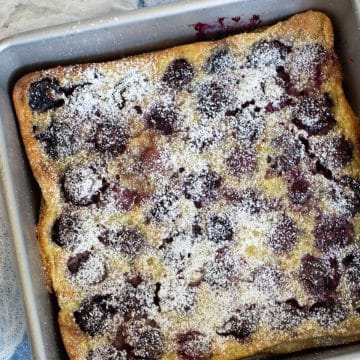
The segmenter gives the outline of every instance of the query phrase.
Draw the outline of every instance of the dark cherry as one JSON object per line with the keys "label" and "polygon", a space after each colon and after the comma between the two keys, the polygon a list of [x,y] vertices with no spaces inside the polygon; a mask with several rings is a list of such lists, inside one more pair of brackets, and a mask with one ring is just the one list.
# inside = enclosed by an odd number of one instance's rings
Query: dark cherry
{"label": "dark cherry", "polygon": [[323,166],[330,168],[335,168],[342,167],[348,164],[352,160],[353,156],[353,147],[352,143],[343,136],[337,136],[330,139],[327,139],[318,144],[316,151],[321,157],[320,161]]}
{"label": "dark cherry", "polygon": [[207,59],[205,68],[207,72],[211,73],[222,74],[226,72],[231,71],[233,60],[232,56],[228,49],[222,48],[217,50]]}
{"label": "dark cherry", "polygon": [[304,205],[308,204],[312,194],[311,195],[310,183],[302,174],[298,172],[294,172],[290,178],[288,182],[288,197],[292,204],[297,205]]}
{"label": "dark cherry", "polygon": [[107,183],[103,177],[99,173],[99,169],[91,166],[82,166],[71,168],[65,172],[63,180],[63,190],[66,201],[78,206],[85,206],[96,203],[100,200],[100,195],[106,187]]}
{"label": "dark cherry", "polygon": [[[327,51],[319,44],[310,44],[301,46],[294,49],[294,57],[295,61],[290,62],[291,71],[292,75],[295,75],[296,80],[300,74],[304,75],[305,74],[312,80],[314,81],[314,85],[319,88],[321,84],[322,80],[322,65],[330,58],[331,54]],[[296,61],[297,56],[301,57],[301,61]]]}
{"label": "dark cherry", "polygon": [[120,291],[120,294],[116,297],[117,303],[117,308],[120,314],[125,318],[130,318],[136,316],[146,316],[147,310],[148,301],[151,297],[150,291],[147,286],[142,286],[143,282],[142,277],[133,278],[127,279]]}
{"label": "dark cherry", "polygon": [[214,81],[211,82],[203,83],[200,87],[198,95],[198,103],[197,108],[200,113],[210,118],[215,118],[217,114],[224,110],[228,102],[228,96],[226,93],[226,89],[220,84]]}
{"label": "dark cherry", "polygon": [[151,328],[142,329],[138,336],[132,341],[133,351],[134,355],[142,359],[151,360],[160,359],[163,352],[163,340],[162,335],[159,329],[153,327]]}
{"label": "dark cherry", "polygon": [[318,97],[313,97],[305,96],[300,99],[300,101],[294,108],[292,121],[299,129],[307,131],[309,135],[325,135],[335,126],[336,122],[333,116],[331,111],[332,101],[327,93],[326,94]]}
{"label": "dark cherry", "polygon": [[248,147],[244,148],[236,147],[231,152],[228,158],[226,158],[225,162],[231,174],[235,176],[240,177],[244,174],[252,173],[256,169],[257,159],[256,150],[252,147]]}
{"label": "dark cherry", "polygon": [[312,295],[319,297],[328,296],[335,292],[340,280],[340,275],[339,273],[337,260],[333,259],[326,260],[328,259],[317,258],[309,254],[307,254],[302,258],[302,262],[299,268],[298,274],[300,280],[303,284],[308,292]]}
{"label": "dark cherry", "polygon": [[278,220],[274,223],[267,238],[270,246],[273,251],[277,254],[281,254],[292,250],[296,244],[298,236],[298,230],[294,221],[288,215],[282,214]]}
{"label": "dark cherry", "polygon": [[170,87],[174,89],[183,89],[186,85],[190,83],[193,77],[193,68],[191,64],[187,60],[183,58],[179,58],[174,60],[169,64],[162,77],[162,81]]}
{"label": "dark cherry", "polygon": [[215,215],[210,218],[209,224],[208,222],[207,232],[209,240],[210,240],[216,243],[233,240],[233,236],[234,234],[233,230],[232,225],[229,219],[226,215]]}
{"label": "dark cherry", "polygon": [[203,277],[203,280],[211,286],[218,288],[226,288],[236,281],[235,266],[235,261],[233,257],[225,252],[219,252],[215,257],[214,261],[209,262],[206,266]]}
{"label": "dark cherry", "polygon": [[292,298],[282,302],[276,302],[274,307],[270,311],[269,324],[271,328],[279,330],[288,330],[299,325],[304,318],[305,314],[304,308],[300,306],[297,300]]}
{"label": "dark cherry", "polygon": [[175,193],[170,190],[168,190],[156,196],[154,200],[154,203],[150,210],[150,213],[153,219],[158,222],[163,220],[171,211],[176,205],[177,201],[178,201],[178,197]]}
{"label": "dark cherry", "polygon": [[339,247],[342,248],[352,243],[354,234],[354,229],[353,225],[349,219],[345,216],[327,215],[320,215],[316,217],[316,223],[314,229],[315,242],[315,246],[322,251],[326,253],[331,249],[335,247]]}
{"label": "dark cherry", "polygon": [[61,98],[61,93],[58,80],[53,78],[46,77],[38,81],[31,84],[29,88],[29,104],[32,110],[34,110],[40,113],[52,109],[60,107],[64,105],[64,99]]}
{"label": "dark cherry", "polygon": [[56,160],[63,158],[63,157],[72,155],[78,150],[78,146],[75,140],[73,132],[67,124],[56,121],[57,122],[53,121],[47,129],[43,132],[35,136],[37,140],[43,143],[44,149],[45,151],[51,159]]}
{"label": "dark cherry", "polygon": [[91,252],[89,251],[85,251],[80,253],[79,253],[74,256],[69,257],[67,264],[68,269],[72,274],[76,274],[79,270],[88,260],[91,254]]}
{"label": "dark cherry", "polygon": [[268,41],[262,40],[253,45],[250,50],[250,52],[247,57],[247,62],[250,67],[258,68],[272,66],[279,66],[283,65],[287,55],[291,50],[290,47],[277,40]]}
{"label": "dark cherry", "polygon": [[183,186],[185,198],[193,200],[195,204],[195,206],[200,207],[203,202],[207,202],[216,196],[217,190],[220,187],[222,179],[216,172],[211,169],[206,168],[196,173],[191,173],[185,176],[183,182]]}
{"label": "dark cherry", "polygon": [[195,330],[192,330],[185,333],[179,334],[177,336],[177,351],[180,356],[185,359],[190,360],[205,360],[210,358],[211,354],[211,346],[210,339],[205,335],[200,332]]}
{"label": "dark cherry", "polygon": [[107,346],[105,347],[99,347],[90,351],[86,356],[86,360],[117,360],[121,359],[121,355],[120,354],[116,348],[112,346]]}
{"label": "dark cherry", "polygon": [[137,255],[144,248],[145,240],[142,234],[138,230],[130,228],[123,228],[116,230],[111,230],[105,228],[98,237],[99,241],[105,245],[110,246],[119,251],[126,256],[131,257],[131,258]]}
{"label": "dark cherry", "polygon": [[117,209],[121,210],[126,212],[131,210],[135,206],[139,205],[142,199],[142,196],[137,190],[123,187],[119,184],[114,184],[109,187],[104,195],[102,201],[105,205],[108,201],[109,202],[113,201]]}
{"label": "dark cherry", "polygon": [[[346,200],[348,210],[354,215],[360,213],[360,181],[357,179],[347,175],[343,175],[338,181],[338,182],[343,188],[347,190],[345,194],[344,191],[339,191],[342,197],[341,201]],[[336,194],[334,197],[336,201]]]}
{"label": "dark cherry", "polygon": [[230,317],[230,319],[225,322],[221,329],[218,330],[217,333],[222,336],[230,336],[236,340],[240,342],[244,342],[250,339],[252,333],[255,332],[258,326],[259,318],[259,314],[257,309],[255,305],[251,304],[252,305],[244,305],[241,309],[236,310],[235,314]]}
{"label": "dark cherry", "polygon": [[164,135],[172,135],[176,129],[177,131],[179,121],[179,117],[178,113],[174,107],[169,105],[158,104],[151,107],[151,108],[144,116],[145,121],[148,127],[157,131]]}
{"label": "dark cherry", "polygon": [[337,325],[346,319],[347,312],[343,305],[338,301],[332,298],[327,298],[327,299],[319,301],[314,304],[310,307],[309,312],[310,316],[314,317],[320,326],[325,328],[329,328],[333,327]]}
{"label": "dark cherry", "polygon": [[209,129],[208,125],[201,124],[198,129],[202,129],[205,131],[200,131],[196,133],[192,138],[191,136],[191,143],[194,147],[194,148],[198,149],[200,153],[204,152],[205,149],[208,149],[215,144],[216,144],[222,139],[223,135],[224,135],[222,131],[217,132],[212,130],[213,131],[209,131]]}
{"label": "dark cherry", "polygon": [[242,109],[236,112],[235,114],[228,110],[225,115],[228,116],[235,116],[234,123],[232,128],[233,132],[232,134],[240,144],[244,146],[248,146],[253,143],[258,139],[262,132],[264,128],[265,118],[255,110],[261,109],[253,105],[256,104],[248,101],[242,104]]}
{"label": "dark cherry", "polygon": [[79,242],[79,234],[81,231],[82,224],[78,217],[74,214],[67,213],[63,213],[61,216],[56,219],[52,228],[51,233],[51,238],[53,242],[62,247],[66,247],[70,248]]}
{"label": "dark cherry", "polygon": [[254,278],[254,284],[256,288],[265,293],[268,292],[274,292],[281,284],[282,279],[282,275],[280,271],[276,266],[270,265],[263,265],[256,269],[253,274]]}
{"label": "dark cherry", "polygon": [[146,148],[141,152],[139,160],[140,160],[140,168],[146,171],[151,170],[160,170],[163,166],[160,152],[153,146],[151,146]]}
{"label": "dark cherry", "polygon": [[84,300],[81,304],[78,310],[74,312],[74,318],[80,329],[84,332],[92,336],[103,333],[107,320],[109,319],[116,313],[116,309],[112,302],[112,297],[109,295],[95,295],[91,297]]}
{"label": "dark cherry", "polygon": [[259,191],[251,188],[240,190],[229,188],[223,188],[223,196],[228,200],[241,206],[241,210],[251,214],[252,215],[276,209],[278,210],[278,205],[276,199],[266,199],[263,194]]}
{"label": "dark cherry", "polygon": [[125,151],[128,139],[128,135],[122,125],[118,124],[114,124],[109,122],[105,122],[98,126],[95,134],[94,141],[95,148],[99,153],[106,154],[116,155],[121,154]]}
{"label": "dark cherry", "polygon": [[360,252],[358,251],[353,251],[343,258],[342,263],[342,264],[344,268],[347,279],[355,284],[360,284]]}
{"label": "dark cherry", "polygon": [[156,360],[160,359],[164,351],[164,343],[163,336],[155,321],[151,320],[146,320],[144,321],[140,321],[128,324],[123,324],[119,326],[114,340],[113,341],[113,346],[119,350],[127,354],[126,359],[149,360]]}
{"label": "dark cherry", "polygon": [[298,165],[301,159],[301,150],[302,146],[300,142],[297,141],[289,135],[283,134],[276,138],[271,141],[271,147],[275,150],[276,154],[275,156],[270,156],[268,160],[270,165],[270,169],[277,174],[280,175],[289,171],[293,169],[297,165]]}

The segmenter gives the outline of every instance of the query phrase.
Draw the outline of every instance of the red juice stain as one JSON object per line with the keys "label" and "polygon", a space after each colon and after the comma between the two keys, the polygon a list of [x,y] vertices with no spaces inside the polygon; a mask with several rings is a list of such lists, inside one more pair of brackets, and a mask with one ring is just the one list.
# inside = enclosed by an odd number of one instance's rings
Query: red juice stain
{"label": "red juice stain", "polygon": [[252,26],[258,26],[260,23],[261,22],[260,17],[259,15],[253,15],[250,19],[249,23],[251,27]]}
{"label": "red juice stain", "polygon": [[197,37],[203,38],[204,37],[218,38],[226,35],[252,30],[260,24],[261,20],[259,15],[252,15],[252,16],[247,23],[240,23],[240,16],[232,17],[230,21],[225,22],[226,17],[219,17],[217,21],[212,24],[200,22],[191,25],[196,32]]}
{"label": "red juice stain", "polygon": [[213,29],[217,26],[213,25],[212,25],[205,23],[199,22],[197,23],[192,25],[197,33],[198,38],[199,37],[201,37],[205,36],[208,30]]}
{"label": "red juice stain", "polygon": [[218,22],[220,26],[221,29],[225,29],[226,28],[224,23],[225,19],[225,17],[220,17],[219,19],[218,17]]}

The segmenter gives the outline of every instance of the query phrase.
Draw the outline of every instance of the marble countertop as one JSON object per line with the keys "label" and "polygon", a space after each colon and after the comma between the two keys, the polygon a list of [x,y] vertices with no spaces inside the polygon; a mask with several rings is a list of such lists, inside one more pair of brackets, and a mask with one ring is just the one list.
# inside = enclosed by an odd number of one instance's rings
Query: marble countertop
{"label": "marble countertop", "polygon": [[[0,0],[0,39],[20,32],[39,28],[54,25],[125,11],[140,7],[157,5],[177,1],[175,0]],[[2,191],[0,191],[0,360],[27,360],[32,359],[30,347],[27,338],[25,321],[19,289],[17,285],[15,265],[4,202]]]}

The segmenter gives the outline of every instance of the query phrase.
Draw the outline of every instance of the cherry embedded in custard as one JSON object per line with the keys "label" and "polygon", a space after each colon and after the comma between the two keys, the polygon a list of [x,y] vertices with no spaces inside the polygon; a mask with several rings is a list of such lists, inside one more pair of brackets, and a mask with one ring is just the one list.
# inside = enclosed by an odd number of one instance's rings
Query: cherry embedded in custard
{"label": "cherry embedded in custard", "polygon": [[109,122],[106,122],[98,125],[93,142],[94,140],[95,149],[99,152],[103,154],[108,154],[115,155],[122,154],[126,149],[128,138],[128,134],[122,126],[118,124],[113,124]]}
{"label": "cherry embedded in custard", "polygon": [[64,105],[64,99],[60,97],[62,96],[58,80],[53,78],[46,77],[38,81],[31,84],[29,88],[29,104],[32,110],[34,110],[40,113],[44,112],[48,110],[60,107]]}
{"label": "cherry embedded in custard", "polygon": [[358,251],[353,251],[344,257],[342,261],[342,264],[344,268],[345,274],[348,280],[353,283],[356,284],[360,284],[360,252]]}
{"label": "cherry embedded in custard", "polygon": [[206,83],[203,83],[200,87],[198,95],[198,103],[197,108],[200,113],[210,118],[214,118],[219,113],[224,110],[228,102],[228,96],[226,90],[224,86],[214,81]]}
{"label": "cherry embedded in custard", "polygon": [[293,122],[299,129],[307,131],[309,135],[325,135],[335,126],[336,122],[332,114],[331,110],[332,102],[328,94],[318,97],[313,97],[305,96],[301,98],[299,103],[294,107],[293,116]]}
{"label": "cherry embedded in custard", "polygon": [[282,274],[277,266],[266,264],[259,267],[255,270],[253,274],[254,278],[254,284],[257,289],[264,293],[269,293],[273,292],[280,287],[282,280]]}
{"label": "cherry embedded in custard", "polygon": [[114,346],[106,346],[104,347],[99,347],[92,350],[87,354],[86,359],[87,360],[117,360],[121,359],[121,355]]}
{"label": "cherry embedded in custard", "polygon": [[183,58],[179,58],[174,60],[170,63],[165,71],[163,76],[162,81],[170,87],[174,89],[183,89],[186,85],[190,83],[193,77],[193,68],[191,64],[187,60]]}
{"label": "cherry embedded in custard", "polygon": [[279,66],[284,65],[287,54],[291,51],[290,47],[277,40],[268,41],[264,40],[255,43],[251,48],[249,53],[247,57],[247,62],[249,67],[259,68],[273,66]]}
{"label": "cherry embedded in custard", "polygon": [[300,162],[302,154],[301,155],[302,144],[292,137],[290,135],[284,134],[277,137],[271,141],[271,146],[274,152],[274,155],[271,154],[269,158],[269,163],[271,171],[279,175],[286,173],[295,168]]}
{"label": "cherry embedded in custard", "polygon": [[58,217],[55,221],[51,231],[51,239],[53,242],[61,247],[71,248],[78,243],[80,239],[79,236],[82,227],[82,223],[78,217],[74,214],[64,213]]}
{"label": "cherry embedded in custard", "polygon": [[189,332],[183,333],[177,335],[177,351],[184,359],[189,360],[205,360],[210,358],[211,354],[211,344],[210,340],[207,336],[196,330],[190,330]]}
{"label": "cherry embedded in custard", "polygon": [[174,108],[174,106],[158,104],[152,107],[144,116],[148,128],[156,130],[161,134],[169,136],[173,134],[176,129],[177,131],[179,121],[179,117],[178,113]]}
{"label": "cherry embedded in custard", "polygon": [[198,172],[193,172],[185,176],[183,181],[183,185],[185,198],[193,200],[196,207],[196,204],[200,205],[207,202],[216,196],[217,190],[220,187],[222,179],[216,172],[211,169],[204,168]]}
{"label": "cherry embedded in custard", "polygon": [[153,170],[159,170],[162,168],[163,164],[160,153],[157,149],[157,148],[153,146],[148,146],[150,147],[147,147],[141,152],[139,160],[141,169],[146,171]]}
{"label": "cherry embedded in custard", "polygon": [[100,200],[100,195],[106,186],[107,183],[100,173],[102,169],[91,166],[82,166],[76,167],[76,166],[69,169],[65,172],[63,180],[63,190],[65,198],[67,201],[75,205],[84,206],[96,203]]}
{"label": "cherry embedded in custard", "polygon": [[322,251],[326,253],[328,251],[333,248],[342,248],[348,245],[353,242],[354,229],[353,225],[349,219],[344,216],[328,215],[320,215],[316,217],[316,222],[314,230],[315,242],[315,246]]}
{"label": "cherry embedded in custard", "polygon": [[[236,281],[235,258],[225,252],[220,252],[222,253],[218,253],[214,260],[207,263],[204,271],[203,280],[207,283],[212,287],[217,288],[227,288],[235,283]],[[240,259],[236,259],[237,263]]]}
{"label": "cherry embedded in custard", "polygon": [[236,147],[231,152],[228,158],[226,158],[225,162],[231,174],[235,176],[240,177],[244,174],[252,173],[256,168],[257,161],[256,150],[251,147],[242,148]]}
{"label": "cherry embedded in custard", "polygon": [[250,339],[252,333],[255,332],[258,326],[259,316],[258,312],[255,305],[251,304],[252,305],[243,305],[242,308],[237,309],[234,315],[231,316],[217,332],[219,335],[228,337],[229,336],[242,343]]}
{"label": "cherry embedded in custard", "polygon": [[294,221],[288,215],[283,214],[273,225],[268,236],[268,242],[271,248],[275,253],[279,254],[293,250],[293,249],[296,244],[298,236],[298,230]]}
{"label": "cherry embedded in custard", "polygon": [[67,264],[68,269],[72,274],[76,274],[79,270],[82,265],[87,262],[91,254],[91,252],[89,251],[85,251],[73,256],[72,256],[68,259]]}
{"label": "cherry embedded in custard", "polygon": [[276,302],[274,306],[270,310],[270,315],[269,324],[271,328],[279,330],[288,330],[299,325],[301,321],[305,318],[305,308],[301,307],[296,299],[292,298],[282,302]]}
{"label": "cherry embedded in custard", "polygon": [[[346,200],[347,206],[348,208],[353,215],[360,213],[360,181],[357,179],[353,177],[346,175],[345,175],[338,179],[339,186],[340,184],[344,189],[342,190],[346,190],[346,194],[343,195],[345,202]],[[344,191],[339,192],[344,194]],[[344,199],[338,199],[341,201]],[[336,201],[336,195],[334,198],[335,198]]]}
{"label": "cherry embedded in custard", "polygon": [[99,241],[105,245],[110,246],[124,255],[131,258],[137,255],[144,248],[145,240],[142,234],[138,230],[130,228],[121,228],[117,230],[112,230],[104,228],[98,237]]}
{"label": "cherry embedded in custard", "polygon": [[112,304],[112,299],[110,295],[95,295],[91,297],[84,300],[81,304],[78,310],[74,312],[74,318],[80,329],[84,332],[92,336],[100,334],[104,331],[107,320],[111,318],[116,312],[116,308]]}
{"label": "cherry embedded in custard", "polygon": [[212,242],[218,243],[226,241],[231,241],[233,238],[233,228],[231,223],[229,219],[226,215],[216,215],[211,217],[208,225],[207,232],[209,240],[214,241]]}
{"label": "cherry embedded in custard", "polygon": [[351,141],[347,139],[343,136],[335,136],[329,139],[325,139],[318,144],[317,143],[316,151],[319,157],[319,161],[324,167],[332,169],[336,168],[343,167],[350,163],[353,158],[353,145]]}
{"label": "cherry embedded in custard", "polygon": [[57,122],[53,121],[45,131],[41,133],[36,135],[36,139],[42,143],[45,151],[51,159],[56,160],[72,155],[78,150],[78,145],[75,139],[73,131],[67,124],[56,121]]}
{"label": "cherry embedded in custard", "polygon": [[177,203],[179,199],[177,195],[173,192],[172,193],[171,189],[160,194],[155,197],[153,205],[150,210],[151,217],[156,221],[158,222],[164,220],[167,216],[171,215],[172,211],[176,209]]}
{"label": "cherry embedded in custard", "polygon": [[114,184],[108,187],[101,202],[105,205],[108,203],[113,203],[118,210],[126,212],[132,210],[135,206],[139,205],[142,199],[142,195],[137,190],[124,187],[119,184]]}
{"label": "cherry embedded in custard", "polygon": [[146,320],[135,320],[120,325],[117,330],[115,338],[112,343],[114,347],[126,355],[125,359],[148,360],[159,360],[163,354],[164,350],[164,343],[163,336],[156,322],[152,320]]}
{"label": "cherry embedded in custard", "polygon": [[328,299],[318,301],[310,307],[309,311],[310,315],[317,321],[319,325],[325,328],[329,328],[334,327],[346,319],[347,312],[344,306],[338,301],[332,298],[326,298]]}
{"label": "cherry embedded in custard", "polygon": [[120,288],[119,294],[116,298],[117,302],[117,308],[119,313],[125,318],[137,317],[142,316],[146,316],[149,308],[151,296],[150,290],[144,283],[143,279],[139,277],[137,280],[141,282],[135,282],[134,279],[130,279],[130,281],[126,281],[121,289]]}
{"label": "cherry embedded in custard", "polygon": [[303,257],[298,273],[300,281],[302,282],[308,292],[312,295],[320,297],[328,296],[335,292],[340,280],[340,275],[338,269],[338,264],[336,259],[328,259],[317,258],[313,256],[308,254]]}
{"label": "cherry embedded in custard", "polygon": [[138,335],[132,342],[133,350],[134,355],[140,359],[149,360],[153,360],[160,359],[163,352],[164,351],[163,346],[163,340],[162,335],[159,330],[160,329],[154,328],[150,328],[141,331]]}
{"label": "cherry embedded in custard", "polygon": [[288,197],[292,204],[297,205],[304,205],[308,204],[312,194],[311,195],[310,182],[306,180],[304,176],[296,172],[292,178],[291,176],[289,181],[288,188]]}
{"label": "cherry embedded in custard", "polygon": [[229,50],[224,48],[223,48],[216,50],[207,60],[206,65],[206,69],[209,73],[222,74],[226,72],[231,71],[231,68],[233,63],[233,59],[231,54]]}

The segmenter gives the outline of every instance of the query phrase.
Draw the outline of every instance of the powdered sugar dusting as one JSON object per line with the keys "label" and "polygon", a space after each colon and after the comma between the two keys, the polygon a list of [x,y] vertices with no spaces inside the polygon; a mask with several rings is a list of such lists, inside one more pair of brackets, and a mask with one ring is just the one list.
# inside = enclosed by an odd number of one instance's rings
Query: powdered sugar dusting
{"label": "powdered sugar dusting", "polygon": [[[349,313],[356,314],[353,304],[359,263],[349,249],[359,252],[354,237],[353,217],[360,211],[359,181],[346,170],[353,161],[354,145],[343,135],[335,118],[331,94],[324,93],[321,83],[324,79],[322,65],[329,55],[319,44],[299,45],[292,41],[273,40],[256,42],[240,55],[234,45],[219,45],[198,68],[187,58],[171,59],[163,74],[158,74],[150,58],[134,61],[133,67],[126,62],[118,62],[113,72],[104,65],[95,65],[79,71],[77,83],[71,83],[71,67],[62,83],[50,80],[36,86],[33,109],[47,108],[52,120],[47,129],[34,125],[34,133],[45,153],[59,164],[59,186],[64,212],[55,222],[52,232],[53,246],[62,248],[66,258],[66,279],[80,300],[79,308],[73,311],[74,324],[91,337],[106,335],[106,345],[91,349],[87,359],[114,358],[160,359],[164,353],[174,351],[188,359],[205,359],[211,356],[213,343],[223,346],[229,339],[242,343],[251,342],[254,333],[263,326],[279,332],[294,329],[306,321],[315,321],[323,330],[340,326]],[[42,89],[51,85],[50,92],[41,93]],[[69,152],[68,142],[75,143]]]}

